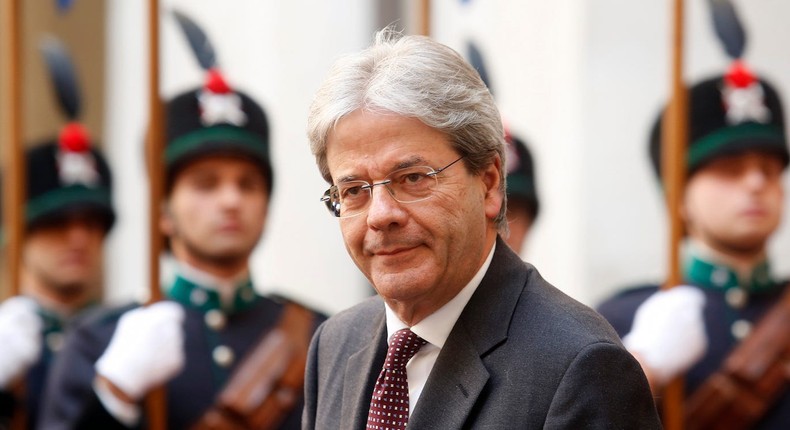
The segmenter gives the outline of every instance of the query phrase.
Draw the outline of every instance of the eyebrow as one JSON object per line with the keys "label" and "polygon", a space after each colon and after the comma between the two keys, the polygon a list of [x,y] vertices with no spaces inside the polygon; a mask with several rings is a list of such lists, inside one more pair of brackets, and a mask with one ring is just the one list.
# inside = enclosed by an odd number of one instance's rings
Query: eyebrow
{"label": "eyebrow", "polygon": [[[411,167],[417,165],[427,165],[427,160],[420,155],[414,155],[395,164],[389,171],[392,172],[404,168]],[[353,181],[360,181],[359,176],[352,174],[342,176],[337,179],[336,183],[343,183]]]}

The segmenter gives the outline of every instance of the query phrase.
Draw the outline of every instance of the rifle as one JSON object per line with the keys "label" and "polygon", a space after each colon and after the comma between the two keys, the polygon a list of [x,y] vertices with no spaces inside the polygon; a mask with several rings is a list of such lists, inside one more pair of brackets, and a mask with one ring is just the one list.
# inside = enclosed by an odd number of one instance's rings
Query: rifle
{"label": "rifle", "polygon": [[[164,130],[164,111],[159,92],[159,0],[149,0],[148,22],[149,26],[149,66],[148,70],[149,82],[149,128],[147,134],[147,149],[146,153],[149,170],[149,286],[150,290],[149,304],[161,300],[159,260],[163,247],[163,241],[162,234],[159,228],[159,221],[161,214],[161,201],[163,197],[163,165],[162,161]],[[164,387],[158,387],[151,391],[145,398],[145,404],[150,430],[163,430],[167,428],[166,391]]]}
{"label": "rifle", "polygon": [[[21,252],[24,236],[25,168],[25,160],[22,139],[22,107],[21,40],[20,22],[22,22],[21,5],[17,0],[4,0],[2,14],[5,19],[3,26],[7,35],[3,51],[7,53],[5,60],[7,70],[3,74],[3,98],[6,102],[5,107],[4,129],[6,135],[4,140],[5,156],[5,179],[3,183],[3,208],[4,230],[7,237],[6,258],[7,283],[11,297],[18,295],[20,290]],[[11,429],[27,429],[27,417],[22,400],[15,407],[10,425]],[[23,381],[13,388],[15,399],[25,399],[26,386]]]}
{"label": "rifle", "polygon": [[21,94],[22,84],[20,47],[22,43],[19,25],[21,21],[21,9],[18,0],[3,0],[3,14],[5,21],[3,27],[7,36],[3,51],[7,53],[5,60],[7,71],[3,73],[3,94],[5,117],[3,121],[5,134],[4,154],[5,164],[5,179],[3,183],[3,210],[4,228],[7,244],[6,251],[7,255],[6,280],[11,297],[19,294],[21,262],[21,251],[24,233],[25,167],[24,151],[22,141],[22,99]]}
{"label": "rifle", "polygon": [[431,16],[430,11],[430,0],[421,0],[419,5],[418,18],[418,34],[426,36],[430,36],[430,20]]}
{"label": "rifle", "polygon": [[[686,150],[688,135],[688,93],[683,81],[683,44],[684,0],[673,0],[671,83],[671,96],[662,125],[662,174],[669,217],[668,272],[667,280],[661,289],[667,289],[680,284],[682,280],[680,265],[680,245],[683,235],[683,223],[680,216],[680,211],[686,175]],[[677,377],[664,388],[663,411],[663,423],[666,429],[675,430],[683,428],[683,406],[684,390],[682,378]]]}

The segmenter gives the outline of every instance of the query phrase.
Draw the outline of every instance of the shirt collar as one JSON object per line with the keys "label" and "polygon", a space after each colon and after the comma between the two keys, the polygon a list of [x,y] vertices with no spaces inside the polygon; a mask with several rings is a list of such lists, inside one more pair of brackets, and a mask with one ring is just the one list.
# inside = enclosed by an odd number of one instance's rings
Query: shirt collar
{"label": "shirt collar", "polygon": [[[478,271],[469,282],[457,295],[444,305],[415,325],[411,327],[412,331],[433,345],[442,348],[459,317],[461,313],[480,284],[488,269],[492,260],[496,246],[495,242],[486,259]],[[398,330],[409,327],[399,319],[395,313],[385,302],[385,309],[388,339]]]}

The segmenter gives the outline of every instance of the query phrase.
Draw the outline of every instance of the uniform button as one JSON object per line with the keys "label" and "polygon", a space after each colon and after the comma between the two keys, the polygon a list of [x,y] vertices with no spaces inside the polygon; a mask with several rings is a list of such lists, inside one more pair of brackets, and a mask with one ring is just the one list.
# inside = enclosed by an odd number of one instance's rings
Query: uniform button
{"label": "uniform button", "polygon": [[64,344],[64,338],[62,333],[58,332],[54,332],[46,335],[45,340],[47,346],[51,351],[56,352],[60,351]]}
{"label": "uniform button", "polygon": [[214,309],[207,311],[204,317],[205,322],[207,326],[213,330],[217,331],[221,330],[225,327],[226,323],[226,317],[221,311]]}
{"label": "uniform button", "polygon": [[742,289],[738,288],[731,288],[726,291],[725,296],[726,301],[731,307],[740,309],[746,305],[747,301],[747,295]]}
{"label": "uniform button", "polygon": [[214,360],[216,364],[222,367],[228,367],[232,365],[235,359],[235,355],[229,347],[222,345],[216,347],[213,351],[212,355]]}
{"label": "uniform button", "polygon": [[710,278],[712,283],[717,286],[722,287],[726,284],[729,279],[729,272],[725,269],[721,267],[717,267],[711,274]]}
{"label": "uniform button", "polygon": [[749,321],[743,320],[737,320],[732,324],[731,329],[732,334],[736,339],[741,340],[747,337],[751,331],[752,325]]}
{"label": "uniform button", "polygon": [[200,289],[194,289],[190,294],[190,300],[192,304],[198,306],[202,306],[208,300],[208,296],[206,292]]}

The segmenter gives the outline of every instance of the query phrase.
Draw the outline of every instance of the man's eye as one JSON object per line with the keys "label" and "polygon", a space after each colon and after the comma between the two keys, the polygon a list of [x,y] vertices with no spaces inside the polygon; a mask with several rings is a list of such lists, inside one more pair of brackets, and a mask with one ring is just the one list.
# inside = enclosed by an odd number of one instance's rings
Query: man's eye
{"label": "man's eye", "polygon": [[422,173],[415,172],[413,173],[409,173],[404,175],[402,181],[400,181],[406,184],[416,184],[420,182],[426,178],[426,175]]}
{"label": "man's eye", "polygon": [[351,186],[353,187],[344,188],[342,191],[341,197],[344,198],[353,198],[359,196],[363,191],[361,186]]}

